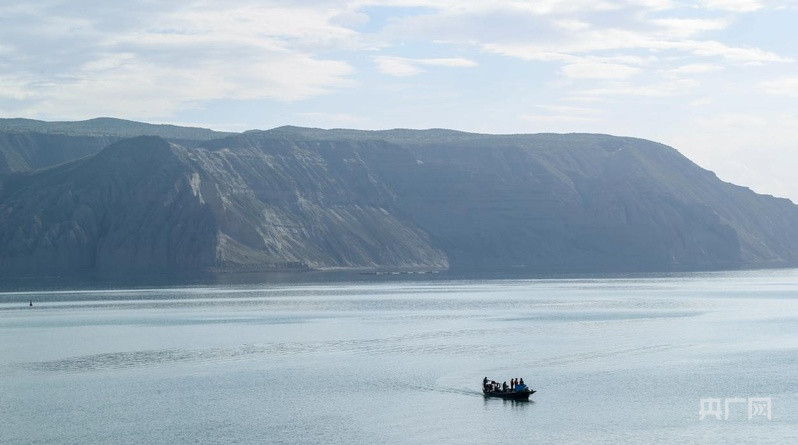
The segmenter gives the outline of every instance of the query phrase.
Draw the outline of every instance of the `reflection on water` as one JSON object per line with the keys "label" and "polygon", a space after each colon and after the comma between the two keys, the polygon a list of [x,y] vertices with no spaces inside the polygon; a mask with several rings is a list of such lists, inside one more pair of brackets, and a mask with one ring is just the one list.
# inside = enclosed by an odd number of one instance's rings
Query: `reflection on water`
{"label": "reflection on water", "polygon": [[[798,369],[798,271],[781,270],[658,276],[563,279],[507,279],[451,280],[438,277],[414,281],[366,279],[329,282],[165,285],[142,288],[99,288],[8,291],[0,293],[0,418],[4,419],[0,443],[66,442],[71,443],[233,442],[258,443],[423,443],[588,442],[592,443],[738,441],[742,436],[772,443],[796,443],[798,395],[794,369]],[[726,422],[698,421],[698,404],[701,397],[772,397],[774,419],[765,423],[736,418]],[[485,376],[505,380],[522,376],[537,392],[528,403],[482,397],[481,380]]]}

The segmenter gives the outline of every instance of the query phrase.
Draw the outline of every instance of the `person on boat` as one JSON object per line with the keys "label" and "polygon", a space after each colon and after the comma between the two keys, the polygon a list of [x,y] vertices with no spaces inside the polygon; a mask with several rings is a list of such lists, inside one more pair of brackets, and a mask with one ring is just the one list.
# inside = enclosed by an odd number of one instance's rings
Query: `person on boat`
{"label": "person on boat", "polygon": [[524,385],[524,381],[523,378],[520,378],[519,384],[522,385]]}
{"label": "person on boat", "polygon": [[508,388],[507,382],[505,382],[507,381],[503,382],[502,388],[502,392],[507,392]]}

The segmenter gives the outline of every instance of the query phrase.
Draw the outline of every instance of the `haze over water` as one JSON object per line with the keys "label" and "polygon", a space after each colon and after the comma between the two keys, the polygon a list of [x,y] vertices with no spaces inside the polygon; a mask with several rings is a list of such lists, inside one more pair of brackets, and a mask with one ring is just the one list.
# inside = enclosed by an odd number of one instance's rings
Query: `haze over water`
{"label": "haze over water", "polygon": [[[0,442],[5,443],[460,443],[619,443],[798,442],[798,269],[631,278],[377,281],[267,285],[242,285],[0,293]],[[521,377],[537,392],[528,404],[484,398],[479,387],[484,376],[500,381]],[[700,400],[709,398],[732,399],[726,420],[709,415],[700,421]],[[772,417],[748,416],[748,398],[771,398]]]}

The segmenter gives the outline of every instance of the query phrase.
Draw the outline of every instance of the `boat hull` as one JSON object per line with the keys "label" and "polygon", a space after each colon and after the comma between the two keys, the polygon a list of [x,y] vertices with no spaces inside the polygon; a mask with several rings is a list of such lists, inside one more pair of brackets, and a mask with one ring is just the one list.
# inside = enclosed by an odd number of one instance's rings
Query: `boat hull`
{"label": "boat hull", "polygon": [[507,400],[528,400],[531,394],[535,392],[534,390],[530,390],[526,390],[517,392],[513,391],[504,392],[500,391],[483,391],[483,393],[486,398],[490,397],[499,398]]}

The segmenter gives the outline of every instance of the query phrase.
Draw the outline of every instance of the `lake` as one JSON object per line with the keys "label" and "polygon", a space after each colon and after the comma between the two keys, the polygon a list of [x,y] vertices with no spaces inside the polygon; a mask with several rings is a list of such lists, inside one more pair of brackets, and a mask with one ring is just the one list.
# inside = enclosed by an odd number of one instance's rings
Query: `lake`
{"label": "lake", "polygon": [[[425,443],[798,443],[798,270],[766,270],[627,277],[540,279],[459,279],[412,277],[327,282],[172,286],[153,288],[17,291],[0,293],[0,443],[322,443],[326,444]],[[484,376],[501,382],[520,377],[537,391],[527,403],[483,398],[480,385]]]}

